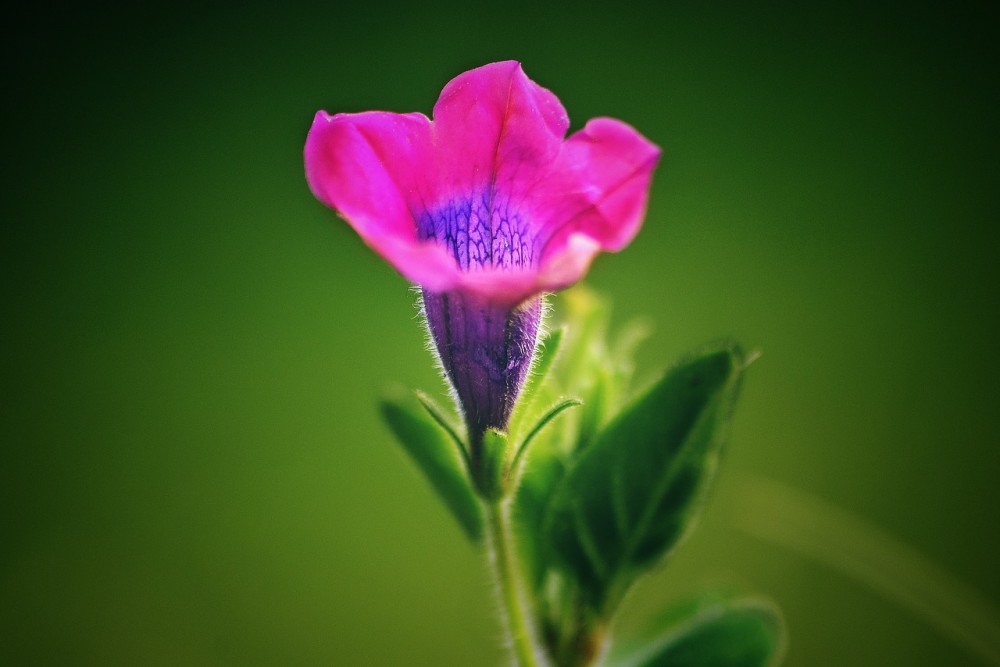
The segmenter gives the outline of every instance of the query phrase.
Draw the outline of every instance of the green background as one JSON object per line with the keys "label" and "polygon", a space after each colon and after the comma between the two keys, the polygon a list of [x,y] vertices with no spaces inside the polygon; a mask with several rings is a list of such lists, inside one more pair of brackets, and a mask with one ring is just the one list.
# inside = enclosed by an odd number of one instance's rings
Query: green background
{"label": "green background", "polygon": [[998,130],[996,21],[977,6],[710,4],[649,8],[535,3],[491,5],[250,5],[214,10],[178,5],[126,10],[54,10],[14,23],[5,42],[2,371],[0,450],[0,663],[16,665],[500,665],[505,654],[485,566],[377,418],[376,397],[392,381],[439,391],[408,285],[308,192],[300,152],[314,111],[425,111],[451,76],[488,61],[511,58],[562,99],[576,128],[597,114],[624,118],[665,149],[644,227],[631,248],[598,259],[587,282],[612,300],[617,323],[642,315],[656,328],[640,357],[645,377],[708,340],[730,336],[764,353],[748,373],[724,465],[703,523],[667,567],[643,581],[626,603],[621,633],[677,596],[718,586],[767,595],[782,607],[790,631],[786,665],[979,665],[977,656],[908,606],[835,566],[746,531],[749,480],[772,479],[848,511],[931,561],[996,608],[1000,601],[997,315]]}

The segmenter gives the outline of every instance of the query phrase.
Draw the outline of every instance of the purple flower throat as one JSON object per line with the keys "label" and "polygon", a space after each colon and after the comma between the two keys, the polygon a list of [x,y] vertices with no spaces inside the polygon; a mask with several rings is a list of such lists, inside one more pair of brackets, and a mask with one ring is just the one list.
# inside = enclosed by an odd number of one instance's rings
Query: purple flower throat
{"label": "purple flower throat", "polygon": [[[489,428],[505,430],[515,402],[528,372],[536,342],[542,311],[541,296],[532,297],[518,306],[499,305],[474,294],[459,292],[433,292],[423,288],[424,312],[442,364],[462,407],[471,442],[474,466],[483,433]],[[433,240],[448,250],[463,270],[472,272],[485,268],[507,268],[514,270],[536,266],[535,236],[528,224],[507,202],[485,193],[468,199],[456,199],[418,217],[418,234],[422,240]]]}

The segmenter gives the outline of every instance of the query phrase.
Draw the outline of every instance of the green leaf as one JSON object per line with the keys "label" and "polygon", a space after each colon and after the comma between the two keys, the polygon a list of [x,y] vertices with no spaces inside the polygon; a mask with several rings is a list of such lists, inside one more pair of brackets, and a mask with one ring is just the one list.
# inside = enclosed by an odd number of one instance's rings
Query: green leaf
{"label": "green leaf", "polygon": [[432,486],[472,541],[479,540],[483,532],[483,520],[480,503],[476,497],[465,469],[457,454],[451,435],[444,430],[431,415],[400,391],[382,399],[381,407],[384,418],[404,448],[424,473]]}
{"label": "green leaf", "polygon": [[608,667],[765,667],[778,664],[784,649],[784,629],[780,615],[774,606],[764,601],[746,599],[732,602],[717,601],[687,606],[679,613],[675,611],[668,615],[669,624],[661,620],[643,640],[619,643],[614,646],[607,661]]}
{"label": "green leaf", "polygon": [[568,408],[578,406],[582,404],[580,400],[571,398],[569,399],[564,399],[556,404],[542,415],[521,443],[511,464],[511,469],[515,471],[521,458],[526,452],[534,438],[556,417],[562,412]]}
{"label": "green leaf", "polygon": [[457,430],[438,405],[433,400],[430,396],[418,390],[413,392],[421,405],[434,420],[449,436],[455,445],[468,470],[471,466],[468,450]]}
{"label": "green leaf", "polygon": [[556,564],[575,581],[589,606],[605,617],[611,613],[635,577],[657,561],[680,540],[690,526],[708,480],[715,469],[725,428],[736,396],[743,367],[742,355],[736,346],[727,345],[692,358],[674,368],[615,417],[578,456],[550,500],[542,532],[547,538]]}

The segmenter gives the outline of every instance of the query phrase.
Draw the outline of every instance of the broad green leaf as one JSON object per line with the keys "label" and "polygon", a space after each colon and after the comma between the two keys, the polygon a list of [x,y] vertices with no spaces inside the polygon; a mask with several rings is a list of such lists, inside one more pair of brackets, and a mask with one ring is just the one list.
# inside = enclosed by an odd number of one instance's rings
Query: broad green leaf
{"label": "broad green leaf", "polygon": [[608,667],[766,667],[777,664],[782,656],[784,645],[784,630],[780,615],[774,606],[764,601],[745,599],[732,602],[713,601],[707,604],[688,605],[679,612],[674,610],[669,616],[671,622],[666,623],[662,620],[641,640],[621,643],[614,646],[607,661]]}
{"label": "broad green leaf", "polygon": [[483,521],[480,503],[473,490],[469,478],[452,441],[452,436],[443,429],[430,414],[404,394],[396,393],[383,399],[381,406],[384,418],[404,448],[424,473],[435,490],[470,538],[475,541],[483,535]]}
{"label": "broad green leaf", "polygon": [[577,584],[588,605],[604,616],[611,612],[636,576],[652,565],[679,541],[691,524],[707,481],[715,468],[726,424],[737,393],[743,365],[742,356],[737,347],[729,345],[700,354],[677,366],[618,414],[595,438],[593,443],[579,454],[551,498],[542,531],[549,543],[555,561]]}

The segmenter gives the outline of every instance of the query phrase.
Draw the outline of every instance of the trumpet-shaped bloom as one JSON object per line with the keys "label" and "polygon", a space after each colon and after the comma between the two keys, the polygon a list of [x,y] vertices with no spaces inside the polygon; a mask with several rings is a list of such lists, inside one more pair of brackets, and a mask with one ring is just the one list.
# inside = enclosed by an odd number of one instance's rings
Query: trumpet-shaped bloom
{"label": "trumpet-shaped bloom", "polygon": [[419,113],[317,113],[305,146],[306,175],[313,193],[347,220],[363,239],[406,277],[422,287],[428,322],[444,367],[461,401],[473,435],[493,426],[503,429],[532,357],[541,312],[538,294],[567,287],[581,278],[598,252],[621,250],[635,236],[643,219],[651,176],[661,152],[627,124],[608,118],[595,118],[566,139],[569,119],[557,97],[527,78],[517,61],[488,64],[460,75],[446,85],[433,109],[433,120]]}

